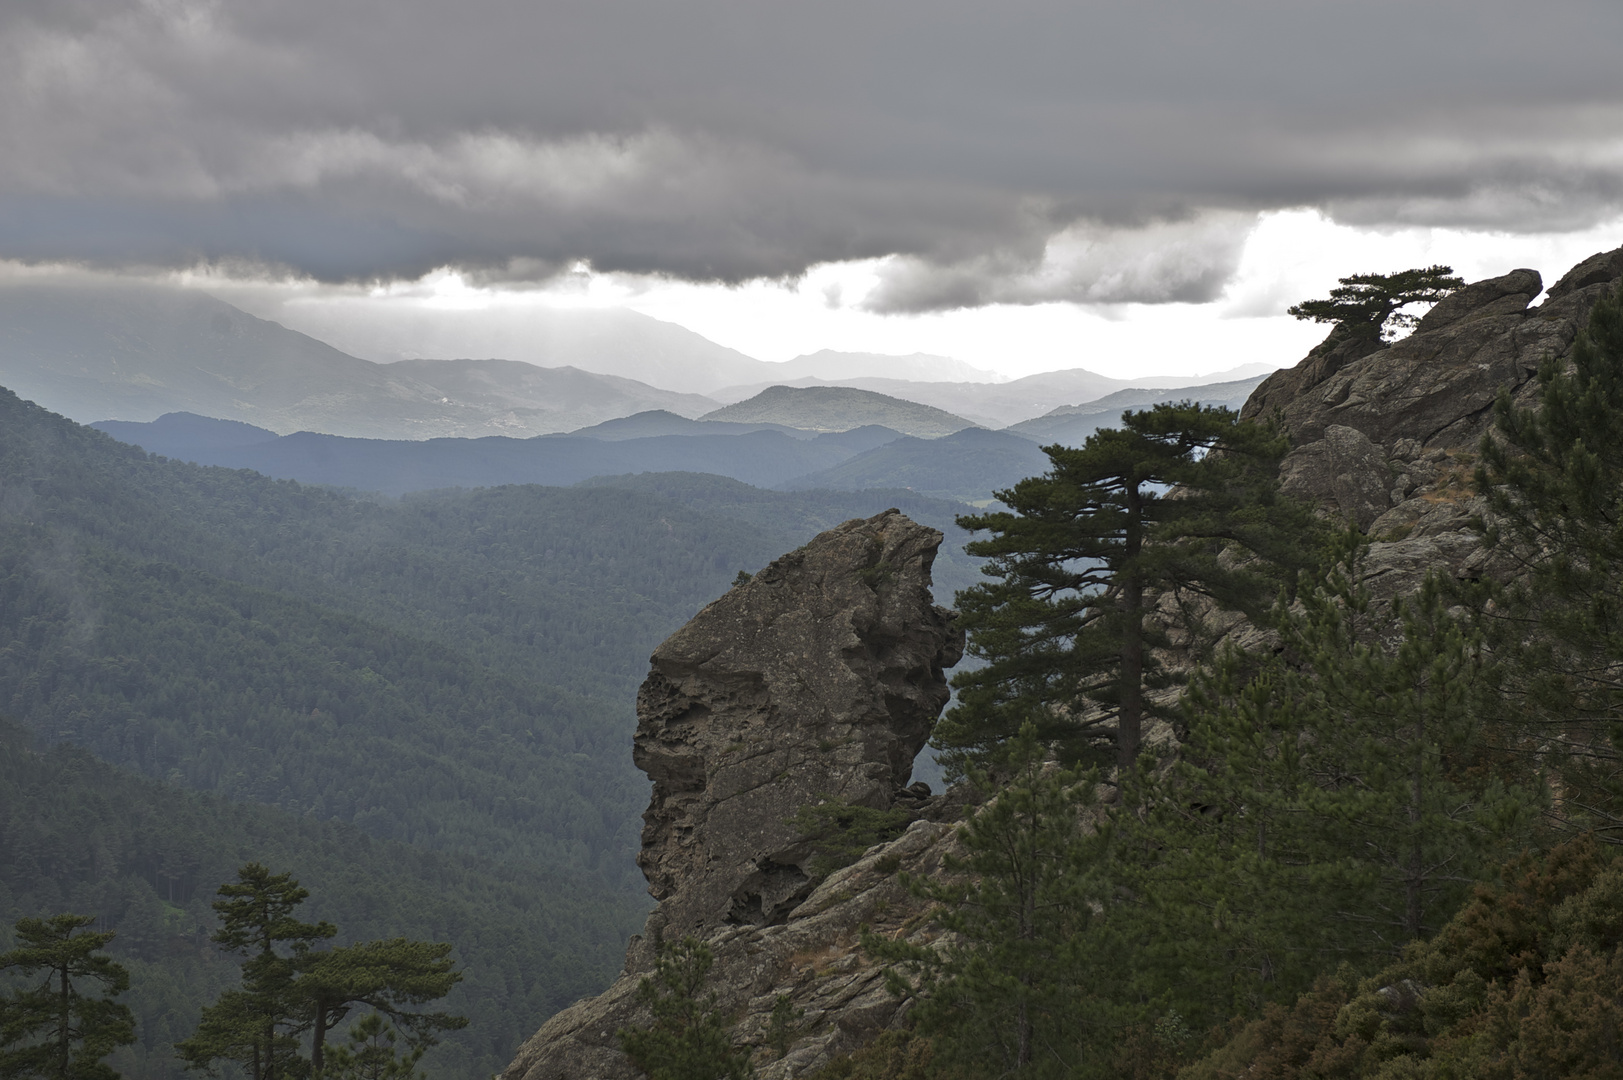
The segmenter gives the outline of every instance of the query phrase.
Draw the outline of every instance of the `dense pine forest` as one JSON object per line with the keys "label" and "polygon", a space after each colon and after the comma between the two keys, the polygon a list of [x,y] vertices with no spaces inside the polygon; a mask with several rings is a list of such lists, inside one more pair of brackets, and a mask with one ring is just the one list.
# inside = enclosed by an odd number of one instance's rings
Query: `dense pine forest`
{"label": "dense pine forest", "polygon": [[[477,1020],[421,1062],[433,1077],[495,1072],[545,1015],[607,983],[649,903],[633,861],[646,782],[630,763],[631,702],[653,646],[733,581],[834,523],[896,504],[949,530],[960,506],[892,492],[774,494],[716,477],[676,474],[603,480],[574,490],[510,486],[388,500],[162,460],[0,392],[0,714],[6,721],[0,860],[13,869],[0,894],[0,926],[61,911],[83,912],[117,934],[108,949],[130,968],[139,1042],[111,1059],[129,1077],[172,1077],[180,1066],[168,1050],[237,969],[209,943],[214,892],[246,860],[293,872],[311,892],[310,909],[357,939],[401,935],[453,943],[466,977],[449,1002]],[[975,573],[961,545],[941,566],[943,599]]]}
{"label": "dense pine forest", "polygon": [[[980,668],[956,676],[960,697],[936,735],[985,802],[962,826],[948,876],[913,881],[925,936],[865,936],[862,947],[913,1005],[906,1026],[816,1073],[817,1080],[978,1080],[992,1078],[1597,1078],[1618,1076],[1623,991],[1623,728],[1618,724],[1623,600],[1623,289],[1596,301],[1569,354],[1549,356],[1519,395],[1502,388],[1479,435],[1435,455],[1444,468],[1415,511],[1441,514],[1469,550],[1442,571],[1435,539],[1416,542],[1435,562],[1404,579],[1393,551],[1413,525],[1367,535],[1332,518],[1303,518],[1274,475],[1287,447],[1267,421],[1181,406],[1145,411],[1074,449],[1049,447],[1054,469],[1002,495],[1012,509],[967,517],[992,579],[959,596]],[[1344,343],[1374,353],[1401,286],[1449,297],[1464,285],[1443,266],[1394,276],[1358,275],[1301,315],[1337,324],[1321,355]],[[1178,498],[1158,499],[1154,483],[1178,486]]]}

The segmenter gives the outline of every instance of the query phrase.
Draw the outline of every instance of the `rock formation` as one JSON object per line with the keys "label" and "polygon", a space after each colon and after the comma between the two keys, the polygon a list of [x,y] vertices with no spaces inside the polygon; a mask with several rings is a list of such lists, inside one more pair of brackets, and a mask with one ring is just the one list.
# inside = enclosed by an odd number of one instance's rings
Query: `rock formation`
{"label": "rock formation", "polygon": [[[925,819],[932,802],[908,787],[911,766],[949,695],[944,673],[961,655],[962,634],[929,596],[930,568],[943,536],[893,510],[825,532],[712,603],[654,652],[651,671],[639,693],[634,759],[654,782],[638,861],[659,904],[628,950],[625,972],[607,992],[556,1015],[522,1048],[505,1080],[628,1080],[636,1074],[618,1048],[617,1028],[649,1019],[634,997],[640,978],[653,967],[656,941],[693,935],[708,943],[716,958],[711,981],[723,1008],[740,1016],[739,1037],[759,1043],[778,994],[804,1012],[787,1056],[762,1063],[762,1078],[795,1076],[864,1043],[893,1019],[899,1005],[882,987],[882,976],[852,950],[860,924],[897,930],[918,907],[896,881],[898,870],[933,871],[948,827]],[[820,883],[810,873],[811,846],[790,821],[797,810],[829,798],[881,809],[900,802],[920,811],[909,832]]]}
{"label": "rock formation", "polygon": [[1278,415],[1296,444],[1282,465],[1284,489],[1312,499],[1367,531],[1373,540],[1368,560],[1372,588],[1387,596],[1412,589],[1431,567],[1471,577],[1481,572],[1481,553],[1468,519],[1486,508],[1470,486],[1477,444],[1491,424],[1491,407],[1502,387],[1526,405],[1537,398],[1536,370],[1547,357],[1565,357],[1597,298],[1623,276],[1622,248],[1586,259],[1552,286],[1543,305],[1529,307],[1542,288],[1538,271],[1523,269],[1471,284],[1432,307],[1411,335],[1389,345],[1369,338],[1348,339],[1335,332],[1295,367],[1277,372],[1258,387],[1241,412],[1247,419]]}
{"label": "rock formation", "polygon": [[[953,835],[943,800],[920,800],[905,789],[911,763],[947,696],[942,670],[956,662],[961,646],[947,613],[929,603],[929,569],[941,536],[892,511],[827,532],[708,607],[658,649],[639,697],[635,760],[655,781],[639,861],[660,904],[627,954],[626,970],[609,991],[554,1016],[522,1049],[503,1080],[632,1080],[634,1072],[617,1046],[616,1028],[648,1019],[634,997],[639,978],[653,966],[653,940],[693,934],[707,941],[716,958],[711,980],[721,1008],[739,1019],[736,1035],[757,1048],[761,1080],[801,1077],[900,1021],[899,1005],[856,945],[859,927],[917,938],[923,905],[898,885],[898,873],[936,874]],[[1489,572],[1469,518],[1485,509],[1470,485],[1475,453],[1501,387],[1530,404],[1542,360],[1566,356],[1597,297],[1623,279],[1622,248],[1586,259],[1555,284],[1536,308],[1542,278],[1529,269],[1474,283],[1433,307],[1410,336],[1392,343],[1334,332],[1297,365],[1265,380],[1242,411],[1249,418],[1278,415],[1296,443],[1284,464],[1284,486],[1364,528],[1373,539],[1366,568],[1378,595],[1410,592],[1432,568],[1467,576]],[[789,822],[796,810],[827,796],[880,808],[906,801],[918,811],[908,832],[819,883],[811,880],[807,842]],[[803,1014],[782,1057],[766,1052],[768,1017],[781,994]],[[1225,618],[1237,640],[1252,632],[1237,615]]]}

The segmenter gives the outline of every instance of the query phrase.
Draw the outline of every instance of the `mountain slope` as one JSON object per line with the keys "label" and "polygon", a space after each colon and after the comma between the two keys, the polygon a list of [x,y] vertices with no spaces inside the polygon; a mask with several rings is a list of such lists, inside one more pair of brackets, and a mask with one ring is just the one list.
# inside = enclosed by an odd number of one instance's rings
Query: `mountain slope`
{"label": "mountain slope", "polygon": [[773,386],[748,399],[705,414],[702,420],[741,423],[774,423],[818,432],[838,432],[869,425],[878,425],[917,437],[934,438],[975,425],[966,419],[926,405],[865,390],[843,387],[807,387]]}
{"label": "mountain slope", "polygon": [[[1097,400],[1115,392],[1136,388],[1175,389],[1195,384],[1210,385],[1213,378],[1167,376],[1127,380],[1108,377],[1080,368],[1041,373],[1000,383],[910,381],[890,378],[860,377],[839,380],[808,378],[783,381],[798,387],[837,385],[859,388],[939,408],[988,427],[1000,428],[1049,413],[1057,405],[1077,405]],[[720,388],[709,395],[728,404],[750,398],[765,388],[765,384],[756,383]],[[1261,365],[1250,365],[1225,374],[1229,381],[1247,379],[1270,372],[1251,370]]]}
{"label": "mountain slope", "polygon": [[71,746],[42,749],[20,729],[0,719],[0,866],[0,924],[7,928],[19,918],[68,911],[96,916],[98,928],[116,932],[109,951],[132,972],[131,989],[121,998],[135,1013],[140,1043],[117,1053],[110,1064],[130,1080],[178,1080],[183,1074],[170,1044],[193,1033],[201,1008],[239,980],[235,959],[209,946],[207,937],[219,924],[210,906],[216,888],[248,860],[293,873],[311,893],[303,915],[336,923],[345,942],[402,936],[449,942],[464,978],[446,1001],[447,1009],[471,1017],[469,1028],[452,1034],[422,1062],[430,1079],[492,1075],[540,1018],[607,983],[618,968],[624,940],[647,906],[636,895],[619,895],[539,864],[490,862],[464,853],[434,853],[368,836],[355,828],[280,809],[229,802],[122,772]]}
{"label": "mountain slope", "polygon": [[[272,477],[394,495],[457,487],[473,488],[517,484],[568,486],[595,476],[668,471],[707,472],[765,486],[828,467],[896,436],[885,430],[868,438],[839,432],[808,439],[792,437],[778,430],[762,429],[735,435],[670,435],[614,440],[575,436],[550,436],[523,440],[497,437],[411,441],[356,439],[303,432],[248,446],[206,446],[192,441],[175,448],[175,455],[203,464],[256,471]],[[168,444],[146,440],[140,429],[127,425],[117,429],[122,436],[156,452]]]}
{"label": "mountain slope", "polygon": [[1045,472],[1051,464],[1035,443],[1021,436],[977,428],[969,428],[938,439],[903,438],[864,453],[831,468],[794,478],[781,486],[789,490],[824,488],[855,490],[867,488],[904,488],[930,497],[970,502],[989,500],[995,491],[1010,487],[1020,479]]}
{"label": "mountain slope", "polygon": [[907,355],[839,351],[825,348],[775,365],[779,370],[779,383],[807,377],[828,381],[868,377],[910,381],[958,381],[996,383],[1000,378],[993,372],[978,368],[950,357],[915,352]]}
{"label": "mountain slope", "polygon": [[558,308],[541,305],[464,310],[331,302],[258,305],[246,297],[242,302],[259,313],[359,356],[385,364],[418,357],[495,356],[548,368],[571,366],[590,372],[630,379],[678,393],[703,394],[725,385],[772,379],[776,366],[711,341],[684,327],[625,309]]}
{"label": "mountain slope", "polygon": [[1098,400],[1075,406],[1061,406],[1042,416],[1009,426],[1003,430],[1030,438],[1044,445],[1056,443],[1079,447],[1096,429],[1118,425],[1123,411],[1144,409],[1161,402],[1191,401],[1203,405],[1227,407],[1237,412],[1265,376],[1257,376],[1250,379],[1172,389],[1154,389],[1136,388],[1118,391]]}
{"label": "mountain slope", "polygon": [[869,374],[904,379],[996,379],[993,375],[951,358],[921,354],[903,356],[823,350],[782,362],[762,361],[707,339],[685,327],[625,309],[569,309],[542,305],[458,310],[335,300],[265,304],[248,295],[240,301],[244,308],[332,344],[352,354],[383,363],[425,356],[498,356],[546,367],[568,366],[632,379],[674,391],[704,394],[729,386],[758,383],[757,389],[807,376],[833,379]]}
{"label": "mountain slope", "polygon": [[147,420],[175,410],[247,422],[283,433],[310,430],[371,437],[406,438],[495,434],[530,435],[570,429],[654,407],[693,416],[714,407],[707,399],[664,391],[629,380],[567,368],[547,369],[501,360],[411,361],[391,366],[372,363],[198,292],[132,284],[91,286],[29,284],[0,288],[0,381],[30,399],[83,421],[107,419]]}

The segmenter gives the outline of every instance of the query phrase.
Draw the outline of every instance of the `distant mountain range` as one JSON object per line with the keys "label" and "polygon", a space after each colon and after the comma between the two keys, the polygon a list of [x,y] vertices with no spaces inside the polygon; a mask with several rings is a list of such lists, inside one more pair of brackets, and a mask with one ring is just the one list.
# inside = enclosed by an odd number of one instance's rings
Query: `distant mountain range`
{"label": "distant mountain range", "polygon": [[[871,377],[837,379],[801,378],[787,384],[800,387],[839,385],[853,387],[929,405],[991,428],[1001,428],[1046,414],[1059,405],[1082,405],[1124,390],[1167,390],[1188,387],[1193,380],[1189,377],[1162,376],[1128,380],[1114,379],[1080,368],[1038,374],[999,383],[976,382],[916,381]],[[1263,377],[1274,369],[1266,365],[1257,364],[1207,377],[1206,384]],[[709,396],[732,403],[752,397],[767,387],[758,383],[722,388]]]}
{"label": "distant mountain range", "polygon": [[[715,344],[679,326],[627,311],[457,312],[401,310],[387,323],[377,311],[340,319],[342,304],[277,307],[305,329],[329,325],[333,337],[309,336],[194,290],[144,285],[56,282],[0,286],[0,384],[84,423],[107,419],[147,421],[173,411],[245,422],[284,434],[304,430],[355,437],[401,439],[557,434],[653,410],[691,419],[751,398],[774,386],[849,386],[953,414],[939,434],[971,422],[995,429],[1038,417],[1059,405],[1081,406],[1125,388],[1175,388],[1189,380],[1162,376],[1128,383],[1079,368],[1006,381],[950,358],[920,354],[898,356],[825,350],[782,363],[766,363]],[[877,421],[917,436],[930,431],[875,415],[832,420],[780,415],[753,421],[832,429]],[[484,359],[422,359],[427,356],[469,357],[468,342],[491,346]],[[1263,371],[1231,372],[1237,380]]]}
{"label": "distant mountain range", "polygon": [[971,427],[936,439],[903,437],[857,455],[831,467],[795,478],[779,486],[787,490],[827,489],[852,491],[874,488],[904,488],[926,496],[972,503],[987,501],[997,491],[1010,487],[1022,478],[1047,472],[1051,463],[1035,442],[1017,435]]}
{"label": "distant mountain range", "polygon": [[1124,409],[1185,397],[1206,404],[1239,404],[1259,379],[1174,390],[1130,390],[1110,395],[1106,409],[1066,407],[1002,431],[989,430],[929,407],[850,387],[771,388],[754,398],[694,419],[657,409],[584,427],[574,432],[521,439],[504,437],[380,440],[304,432],[284,436],[265,428],[186,413],[167,414],[155,422],[105,421],[92,426],[162,456],[203,464],[252,469],[270,476],[395,495],[440,488],[532,484],[567,486],[597,477],[666,472],[704,473],[783,490],[907,489],[936,498],[980,503],[1024,477],[1046,471],[1048,462],[1038,445],[1056,442],[1078,445],[1097,428],[1114,423]]}
{"label": "distant mountain range", "polygon": [[1249,379],[1171,389],[1150,389],[1136,388],[1118,391],[1103,398],[1080,405],[1061,406],[1043,415],[1011,425],[1003,430],[1046,444],[1056,443],[1078,446],[1097,429],[1117,424],[1124,411],[1143,409],[1162,402],[1189,401],[1202,405],[1226,407],[1237,411],[1266,375],[1258,375]]}
{"label": "distant mountain range", "polygon": [[168,457],[231,468],[248,468],[272,477],[396,495],[444,488],[534,484],[566,487],[594,477],[653,472],[694,472],[730,477],[758,487],[774,487],[795,477],[827,468],[900,436],[896,431],[869,428],[810,437],[765,428],[738,434],[673,434],[617,439],[558,435],[521,439],[502,437],[408,441],[361,439],[305,432],[282,436],[267,431],[263,440],[246,443],[240,427],[216,435],[205,417],[171,415],[153,424],[106,422],[94,426],[119,439]]}
{"label": "distant mountain range", "polygon": [[170,414],[150,423],[112,421],[92,425],[111,436],[170,458],[237,469],[247,468],[273,477],[395,495],[445,488],[531,484],[566,486],[601,477],[673,472],[703,473],[738,480],[758,487],[797,490],[910,489],[922,495],[966,502],[985,501],[997,490],[1047,468],[1047,459],[1028,437],[970,427],[939,438],[915,438],[876,424],[825,434],[774,426],[691,420],[656,411],[567,434],[521,439],[500,437],[406,441],[360,439],[304,432],[282,436],[266,429],[188,414]]}
{"label": "distant mountain range", "polygon": [[923,353],[896,355],[861,352],[847,352],[825,349],[814,353],[804,354],[786,362],[772,364],[775,382],[784,383],[807,377],[828,381],[862,378],[881,378],[906,381],[958,381],[980,383],[995,383],[1008,381],[994,372],[974,367],[955,358]]}
{"label": "distant mountain range", "polygon": [[716,401],[662,390],[632,380],[570,368],[543,368],[507,360],[409,361],[385,366],[349,355],[323,342],[250,315],[200,292],[138,285],[92,286],[26,285],[0,289],[0,382],[26,398],[79,420],[150,420],[174,410],[245,422],[283,433],[310,430],[395,439],[506,434],[521,436],[567,430],[653,408],[693,417],[716,408]]}
{"label": "distant mountain range", "polygon": [[244,300],[256,313],[331,344],[351,354],[381,363],[424,357],[497,356],[547,367],[570,366],[633,379],[672,391],[705,394],[733,385],[765,386],[806,377],[836,380],[867,375],[897,379],[997,381],[999,376],[954,359],[917,353],[905,356],[824,350],[783,362],[762,361],[709,340],[681,326],[625,309],[576,309],[543,307],[454,310],[415,307],[386,312],[372,305],[290,303],[258,306]]}
{"label": "distant mountain range", "polygon": [[[530,353],[643,371],[691,370],[702,384],[772,371],[803,374],[804,387],[775,383],[729,403],[576,366],[542,367],[516,359],[403,359],[377,364],[196,291],[140,285],[30,284],[0,288],[0,385],[165,457],[259,471],[275,477],[388,493],[520,483],[569,486],[594,477],[677,471],[712,474],[763,487],[851,490],[894,488],[976,503],[1047,464],[1038,447],[1051,442],[1077,444],[1125,410],[1179,397],[1238,407],[1262,376],[1187,387],[1168,377],[1134,387],[1080,368],[1001,382],[918,381],[870,376],[826,380],[862,370],[988,377],[947,357],[821,352],[770,365],[714,345],[684,329],[628,312],[555,313]],[[421,325],[443,336],[456,323],[436,316]],[[494,332],[524,327],[497,317]]]}

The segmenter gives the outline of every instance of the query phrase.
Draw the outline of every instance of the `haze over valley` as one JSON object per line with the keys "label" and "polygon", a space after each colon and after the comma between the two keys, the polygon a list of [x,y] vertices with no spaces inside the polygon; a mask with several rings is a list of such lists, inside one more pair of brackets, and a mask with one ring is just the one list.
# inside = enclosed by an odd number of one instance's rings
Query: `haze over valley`
{"label": "haze over valley", "polygon": [[830,4],[18,0],[0,5],[0,1077],[33,1080],[1353,1080],[1616,1076],[1623,1001],[1623,384],[1623,6],[1606,0],[1196,3]]}

